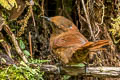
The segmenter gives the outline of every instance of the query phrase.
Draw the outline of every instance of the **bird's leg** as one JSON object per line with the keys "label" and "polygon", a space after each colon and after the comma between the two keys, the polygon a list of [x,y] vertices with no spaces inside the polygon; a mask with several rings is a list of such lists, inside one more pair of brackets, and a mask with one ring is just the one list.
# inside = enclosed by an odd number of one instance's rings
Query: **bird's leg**
{"label": "bird's leg", "polygon": [[84,66],[85,70],[85,75],[87,72],[88,63],[86,62],[84,62],[82,63],[86,66]]}
{"label": "bird's leg", "polygon": [[58,66],[63,66],[63,64],[61,63],[56,63],[56,66],[60,67]]}

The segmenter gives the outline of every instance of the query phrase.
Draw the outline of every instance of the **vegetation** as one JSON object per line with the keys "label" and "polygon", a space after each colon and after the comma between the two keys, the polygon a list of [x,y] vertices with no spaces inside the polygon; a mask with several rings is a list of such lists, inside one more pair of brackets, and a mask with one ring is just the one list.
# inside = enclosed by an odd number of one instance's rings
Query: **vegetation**
{"label": "vegetation", "polygon": [[0,0],[0,5],[4,7],[5,9],[10,10],[14,7],[18,8],[17,7],[17,4],[15,0]]}
{"label": "vegetation", "polygon": [[44,72],[40,72],[40,71],[39,67],[36,67],[36,69],[31,68],[23,62],[19,63],[22,65],[20,66],[13,65],[6,68],[4,68],[1,70],[0,71],[0,79],[5,80],[9,79],[10,80],[27,80],[25,79],[30,80],[45,80],[43,78]]}
{"label": "vegetation", "polygon": [[113,22],[112,24],[111,22],[112,28],[108,31],[112,32],[112,36],[114,41],[114,43],[117,43],[115,44],[119,43],[120,39],[119,41],[119,38],[116,40],[117,37],[120,37],[120,31],[119,33],[120,27],[119,28],[120,22],[120,16],[119,16],[115,19],[112,18]]}

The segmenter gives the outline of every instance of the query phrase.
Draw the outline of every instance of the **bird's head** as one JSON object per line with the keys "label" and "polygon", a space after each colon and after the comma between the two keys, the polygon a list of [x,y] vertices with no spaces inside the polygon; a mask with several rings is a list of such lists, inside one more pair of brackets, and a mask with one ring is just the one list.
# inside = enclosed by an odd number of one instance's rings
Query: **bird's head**
{"label": "bird's head", "polygon": [[76,29],[77,31],[77,27],[73,24],[73,22],[62,16],[58,16],[52,17],[49,18],[49,17],[42,16],[42,17],[51,22],[56,25],[55,26],[54,28],[53,28],[55,32],[60,32],[58,33],[62,32],[66,32],[70,30],[75,30]]}

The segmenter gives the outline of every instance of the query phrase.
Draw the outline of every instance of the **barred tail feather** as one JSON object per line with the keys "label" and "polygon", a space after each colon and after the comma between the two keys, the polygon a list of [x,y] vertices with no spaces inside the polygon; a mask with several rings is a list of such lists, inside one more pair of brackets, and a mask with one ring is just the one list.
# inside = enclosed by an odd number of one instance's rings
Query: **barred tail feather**
{"label": "barred tail feather", "polygon": [[84,45],[78,49],[80,50],[85,49],[89,49],[90,51],[96,49],[100,49],[102,46],[109,45],[109,40],[98,40],[100,41],[93,42],[89,42]]}
{"label": "barred tail feather", "polygon": [[95,42],[90,46],[92,47],[89,47],[90,50],[97,49],[101,48],[102,46],[109,45],[109,40],[100,40]]}

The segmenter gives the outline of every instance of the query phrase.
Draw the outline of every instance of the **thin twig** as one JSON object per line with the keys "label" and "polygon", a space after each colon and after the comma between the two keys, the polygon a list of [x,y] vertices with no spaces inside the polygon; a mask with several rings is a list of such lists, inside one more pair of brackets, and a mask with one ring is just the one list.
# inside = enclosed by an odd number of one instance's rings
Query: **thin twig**
{"label": "thin twig", "polygon": [[90,22],[89,16],[88,16],[84,2],[84,0],[81,0],[82,2],[83,7],[85,14],[88,24],[90,30],[91,36],[92,36],[94,41],[96,40],[94,35],[92,29]]}
{"label": "thin twig", "polygon": [[11,46],[9,45],[8,44],[5,40],[3,35],[0,31],[0,39],[1,41],[0,42],[4,48],[9,57],[12,59],[11,52]]}
{"label": "thin twig", "polygon": [[105,14],[104,16],[105,11],[105,7],[103,3],[102,2],[103,7],[102,8],[103,10],[102,15],[102,19],[100,25],[102,25],[104,20],[104,18]]}
{"label": "thin twig", "polygon": [[82,30],[83,25],[81,21],[80,8],[80,0],[78,3],[78,0],[76,0],[77,9],[79,20],[79,24],[80,22],[81,26],[80,30]]}
{"label": "thin twig", "polygon": [[35,19],[34,20],[34,15],[32,7],[31,8],[31,12],[34,25],[35,26],[36,26]]}
{"label": "thin twig", "polygon": [[96,38],[100,32],[100,29],[98,23],[95,22],[95,24],[97,28],[98,31],[97,32],[95,36]]}
{"label": "thin twig", "polygon": [[20,48],[17,41],[15,36],[11,30],[10,30],[9,26],[5,24],[3,27],[4,27],[4,29],[6,32],[10,37],[13,43],[13,45],[14,45],[17,52],[26,64],[28,61],[24,54]]}
{"label": "thin twig", "polygon": [[[34,27],[36,29],[36,25],[34,15],[32,6],[34,5],[34,1],[32,0],[30,2],[31,10],[30,8],[31,12],[33,21]],[[36,31],[37,31],[38,30],[36,30]]]}
{"label": "thin twig", "polygon": [[44,16],[44,0],[42,0],[42,4],[40,5],[42,5],[41,10],[42,8],[42,16]]}
{"label": "thin twig", "polygon": [[31,32],[29,32],[29,44],[31,57],[32,59],[32,47],[31,36]]}

